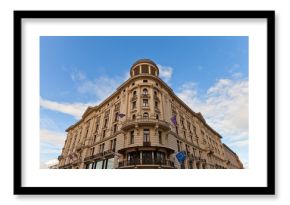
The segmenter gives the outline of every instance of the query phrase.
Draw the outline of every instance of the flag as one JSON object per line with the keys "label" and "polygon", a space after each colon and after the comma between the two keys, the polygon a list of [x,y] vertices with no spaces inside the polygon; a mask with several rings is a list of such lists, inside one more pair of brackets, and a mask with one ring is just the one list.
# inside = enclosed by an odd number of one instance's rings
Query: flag
{"label": "flag", "polygon": [[172,123],[176,126],[177,125],[176,116],[175,114],[172,118],[171,116],[171,119]]}
{"label": "flag", "polygon": [[120,113],[117,115],[121,118],[123,118],[125,115],[126,114]]}

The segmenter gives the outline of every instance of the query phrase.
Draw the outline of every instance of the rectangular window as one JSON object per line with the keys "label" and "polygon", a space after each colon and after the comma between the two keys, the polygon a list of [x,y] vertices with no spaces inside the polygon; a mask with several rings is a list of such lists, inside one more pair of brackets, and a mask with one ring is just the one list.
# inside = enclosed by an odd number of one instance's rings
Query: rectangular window
{"label": "rectangular window", "polygon": [[130,144],[134,144],[134,131],[131,131],[130,134]]}
{"label": "rectangular window", "polygon": [[112,139],[114,140],[111,140],[111,150],[115,152],[116,146],[116,139]]}
{"label": "rectangular window", "polygon": [[100,145],[100,152],[99,150],[100,153],[104,152],[104,148],[105,144],[103,143],[101,144]]}
{"label": "rectangular window", "polygon": [[177,145],[178,151],[179,153],[181,149],[180,146],[179,140],[177,140]]}
{"label": "rectangular window", "polygon": [[144,129],[143,132],[143,141],[145,142],[149,142],[150,141],[149,136],[149,129]]}
{"label": "rectangular window", "polygon": [[149,69],[148,65],[141,65],[141,67],[142,73],[146,73],[145,74],[149,73]]}
{"label": "rectangular window", "polygon": [[105,119],[104,126],[105,129],[107,127],[108,119]]}
{"label": "rectangular window", "polygon": [[159,109],[158,108],[158,103],[159,102],[155,101],[155,108]]}
{"label": "rectangular window", "polygon": [[91,149],[91,155],[94,155],[95,147],[94,147],[92,148]]}
{"label": "rectangular window", "polygon": [[162,132],[160,131],[158,131],[159,143],[159,144],[163,144],[162,139]]}
{"label": "rectangular window", "polygon": [[103,130],[103,138],[105,138],[106,132],[106,130]]}
{"label": "rectangular window", "polygon": [[97,135],[94,135],[92,143],[96,142]]}
{"label": "rectangular window", "polygon": [[136,101],[132,102],[132,109],[135,109],[136,107]]}
{"label": "rectangular window", "polygon": [[139,67],[136,67],[134,70],[134,75],[138,75],[139,73]]}
{"label": "rectangular window", "polygon": [[95,133],[98,133],[99,125],[100,124],[97,124],[95,129]]}
{"label": "rectangular window", "polygon": [[117,129],[117,123],[116,125],[115,123],[113,132],[116,133]]}
{"label": "rectangular window", "polygon": [[143,107],[148,107],[148,99],[143,99]]}

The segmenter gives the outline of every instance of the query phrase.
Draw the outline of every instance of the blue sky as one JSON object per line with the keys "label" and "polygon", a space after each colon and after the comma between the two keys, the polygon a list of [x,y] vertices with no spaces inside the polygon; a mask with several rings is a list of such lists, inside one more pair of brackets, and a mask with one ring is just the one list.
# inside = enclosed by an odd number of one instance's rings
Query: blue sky
{"label": "blue sky", "polygon": [[160,77],[167,82],[178,96],[196,112],[201,112],[209,124],[223,136],[223,141],[233,149],[239,155],[246,167],[248,163],[248,37],[244,36],[210,37],[156,37],[152,36],[136,37],[78,37],[42,36],[40,40],[40,144],[41,151],[40,156],[41,165],[52,159],[57,158],[63,145],[65,137],[65,129],[77,121],[87,106],[98,104],[108,96],[129,77],[129,69],[136,60],[143,58],[148,58],[154,61],[160,67]]}

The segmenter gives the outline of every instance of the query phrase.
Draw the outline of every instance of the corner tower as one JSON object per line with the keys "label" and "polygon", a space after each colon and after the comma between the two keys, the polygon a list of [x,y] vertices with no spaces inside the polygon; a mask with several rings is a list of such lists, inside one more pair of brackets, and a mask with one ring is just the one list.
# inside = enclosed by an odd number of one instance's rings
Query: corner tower
{"label": "corner tower", "polygon": [[141,59],[137,61],[132,65],[132,66],[130,70],[130,76],[132,77],[140,75],[153,75],[158,77],[159,75],[159,69],[158,67],[152,60],[148,59]]}

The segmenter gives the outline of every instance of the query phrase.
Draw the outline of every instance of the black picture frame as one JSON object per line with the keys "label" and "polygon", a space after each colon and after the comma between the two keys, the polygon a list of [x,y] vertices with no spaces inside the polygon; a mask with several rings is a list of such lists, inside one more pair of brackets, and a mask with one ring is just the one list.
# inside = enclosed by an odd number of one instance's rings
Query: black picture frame
{"label": "black picture frame", "polygon": [[[207,194],[216,195],[271,195],[275,194],[275,104],[275,11],[14,11],[14,195],[45,195],[49,194],[60,195],[92,194],[101,195],[118,195],[122,194],[131,195],[203,195]],[[40,19],[73,18],[80,19],[87,18],[127,18],[144,19],[149,18],[191,18],[246,19],[266,19],[267,23],[267,154],[267,187],[26,187],[22,186],[22,162],[21,158],[22,154],[22,118],[22,97],[26,94],[22,92],[22,76],[23,72],[22,67],[22,19],[32,19],[34,18]]]}

